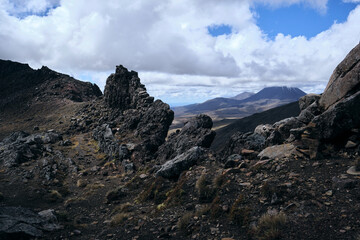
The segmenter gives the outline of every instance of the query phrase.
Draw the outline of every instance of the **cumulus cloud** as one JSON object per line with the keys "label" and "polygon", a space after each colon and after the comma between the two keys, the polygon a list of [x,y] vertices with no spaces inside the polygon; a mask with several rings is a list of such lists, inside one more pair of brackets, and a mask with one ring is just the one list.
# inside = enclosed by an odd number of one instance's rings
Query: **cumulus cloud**
{"label": "cumulus cloud", "polygon": [[25,14],[44,14],[50,9],[55,7],[59,5],[60,0],[2,0],[0,4],[0,6],[4,7],[4,9],[11,14],[16,16],[20,16],[20,17]]}
{"label": "cumulus cloud", "polygon": [[[43,0],[16,1],[0,0],[0,58],[29,63],[34,67],[45,65],[55,70],[70,74],[80,79],[93,81],[103,88],[107,76],[114,71],[116,65],[121,64],[132,70],[139,71],[142,80],[151,94],[166,101],[197,102],[214,97],[235,95],[243,91],[256,91],[267,86],[283,85],[300,87],[307,92],[321,92],[325,86],[332,71],[350,49],[360,41],[360,30],[357,25],[360,21],[360,6],[351,12],[346,22],[333,24],[331,28],[310,39],[302,36],[289,36],[279,33],[273,40],[268,38],[256,24],[256,14],[253,9],[253,3],[267,4],[277,7],[293,4],[306,4],[318,10],[326,9],[326,0],[311,1],[307,0],[246,0],[242,1],[228,0],[199,0],[169,1],[141,0],[106,1],[86,0],[69,1]],[[208,31],[208,26],[224,25],[232,27],[229,35],[211,36]],[[28,14],[20,17],[15,12]],[[15,3],[24,3],[21,7]],[[40,4],[34,7],[35,1]]]}
{"label": "cumulus cloud", "polygon": [[[323,13],[325,13],[327,9],[327,4],[328,0],[253,0],[253,2],[258,3],[260,3],[276,8],[284,6],[289,6],[295,4],[304,4],[317,10]],[[356,0],[349,0],[352,1],[358,1]]]}

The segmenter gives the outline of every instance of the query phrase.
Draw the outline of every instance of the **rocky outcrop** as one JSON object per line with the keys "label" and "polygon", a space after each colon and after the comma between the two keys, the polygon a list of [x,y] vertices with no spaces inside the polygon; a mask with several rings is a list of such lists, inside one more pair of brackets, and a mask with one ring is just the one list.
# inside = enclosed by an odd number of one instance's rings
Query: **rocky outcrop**
{"label": "rocky outcrop", "polygon": [[50,131],[50,132],[39,133],[30,135],[24,132],[15,132],[0,142],[0,164],[6,167],[12,167],[36,158],[42,156],[43,152],[51,151],[47,145],[47,144],[56,142],[62,140],[62,136],[54,132]]}
{"label": "rocky outcrop", "polygon": [[338,102],[348,96],[350,96],[359,91],[360,91],[360,82],[359,78],[360,72],[360,43],[353,49],[352,49],[342,62],[337,66],[331,76],[326,88],[319,101],[321,106],[326,110],[332,105]]}
{"label": "rocky outcrop", "polygon": [[160,147],[157,153],[157,163],[163,163],[167,160],[171,159],[185,152],[191,148],[197,146],[205,148],[209,148],[215,136],[215,132],[211,130],[213,124],[212,120],[208,115],[201,114],[187,121],[181,130],[171,134],[165,144]]}
{"label": "rocky outcrop", "polygon": [[129,144],[135,145],[129,157],[131,161],[142,161],[151,160],[160,145],[164,143],[170,125],[175,115],[168,105],[159,100],[154,101],[153,97],[149,96],[144,85],[140,83],[137,72],[132,71],[130,72],[122,66],[117,66],[115,73],[110,75],[107,80],[104,93],[104,100],[108,110],[107,116],[103,116],[101,120],[107,119],[108,123],[96,128],[93,133],[94,138],[99,142],[100,149],[110,156],[120,159],[120,144],[124,145]]}
{"label": "rocky outcrop", "polygon": [[28,239],[35,238],[43,236],[44,232],[54,231],[60,229],[57,219],[52,210],[46,210],[36,213],[28,209],[20,207],[0,207],[0,239]]}
{"label": "rocky outcrop", "polygon": [[108,106],[113,108],[117,108],[122,110],[131,109],[135,109],[139,107],[143,108],[144,107],[149,106],[149,104],[153,103],[154,98],[149,96],[144,85],[140,83],[140,78],[138,77],[138,73],[134,71],[130,71],[121,65],[116,67],[116,71],[108,77],[104,91],[104,95],[105,101]]}
{"label": "rocky outcrop", "polygon": [[168,161],[164,163],[156,173],[157,176],[160,176],[166,178],[173,179],[179,177],[179,176],[183,171],[187,170],[198,162],[199,162],[203,159],[204,150],[200,147],[197,146],[190,149],[184,153],[179,155],[173,159]]}
{"label": "rocky outcrop", "polygon": [[257,131],[253,133],[250,132],[246,133],[238,132],[231,136],[231,138],[227,142],[223,150],[220,155],[221,155],[223,163],[225,160],[226,162],[227,157],[232,155],[235,154],[241,154],[245,148],[245,150],[251,150],[255,153],[260,151],[265,147],[266,135],[260,134],[263,132],[259,129],[267,128],[263,131],[266,131],[269,129],[262,125],[257,129]]}

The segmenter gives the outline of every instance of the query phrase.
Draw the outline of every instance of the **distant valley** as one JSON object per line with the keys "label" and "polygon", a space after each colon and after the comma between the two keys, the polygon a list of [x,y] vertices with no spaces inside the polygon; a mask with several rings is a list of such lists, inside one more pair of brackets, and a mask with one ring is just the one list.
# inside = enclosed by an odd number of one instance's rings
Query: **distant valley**
{"label": "distant valley", "polygon": [[225,98],[221,97],[212,99],[199,104],[194,104],[178,107],[174,107],[173,110],[175,113],[175,119],[172,126],[172,129],[182,127],[184,123],[190,118],[201,113],[211,116],[214,122],[214,128],[221,128],[233,122],[237,119],[252,115],[252,114],[264,111],[296,101],[303,96],[307,94],[298,88],[284,87],[268,87],[263,89],[256,94],[248,92],[242,93],[230,98]]}

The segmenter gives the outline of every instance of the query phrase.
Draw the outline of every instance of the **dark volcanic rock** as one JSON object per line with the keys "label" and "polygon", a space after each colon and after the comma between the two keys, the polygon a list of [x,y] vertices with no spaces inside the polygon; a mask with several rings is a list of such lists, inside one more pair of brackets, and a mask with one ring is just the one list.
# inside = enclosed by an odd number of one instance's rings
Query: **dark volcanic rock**
{"label": "dark volcanic rock", "polygon": [[201,161],[204,153],[204,150],[200,147],[193,147],[184,153],[175,157],[175,158],[164,163],[161,167],[156,173],[157,176],[161,176],[165,178],[169,178],[171,179],[179,177],[179,176],[183,171],[187,170],[198,162]]}
{"label": "dark volcanic rock", "polygon": [[37,70],[33,70],[29,65],[8,61],[0,60],[0,109],[4,108],[13,107],[14,104],[19,104],[19,106],[25,106],[24,102],[36,101],[36,102],[40,101],[44,102],[58,98],[59,99],[68,99],[77,102],[88,101],[102,95],[100,90],[97,85],[77,80],[67,75],[55,72],[46,67]]}
{"label": "dark volcanic rock", "polygon": [[39,213],[38,214],[28,209],[20,207],[0,207],[0,239],[28,239],[36,237],[43,237],[43,231],[53,231],[59,229],[60,227],[55,216],[51,210],[46,210]]}
{"label": "dark volcanic rock", "polygon": [[238,132],[231,136],[231,137],[227,142],[221,153],[222,159],[224,161],[226,161],[227,157],[234,154],[239,154],[241,153],[243,149],[248,149],[256,151],[258,151],[262,150],[265,145],[265,138],[264,136],[257,133],[250,133],[252,132],[246,133]]}
{"label": "dark volcanic rock", "polygon": [[[154,101],[154,98],[149,96],[144,85],[140,83],[137,72],[132,71],[130,72],[122,66],[117,66],[115,74],[112,74],[108,77],[104,96],[105,103],[110,111],[106,119],[112,119],[112,127],[103,125],[94,130],[94,138],[99,141],[101,150],[112,156],[119,156],[119,144],[123,144],[132,143],[136,144],[132,158],[133,160],[138,161],[149,160],[153,158],[153,154],[157,151],[159,146],[164,143],[170,125],[175,115],[168,105],[159,100]],[[116,128],[116,137],[111,131]]]}
{"label": "dark volcanic rock", "polygon": [[215,136],[215,132],[211,130],[213,124],[212,120],[208,115],[201,114],[189,120],[180,131],[171,134],[168,138],[167,142],[160,147],[157,153],[158,155],[156,160],[160,163],[164,163],[166,160],[171,159],[185,152],[191,148],[197,146],[205,148],[209,148]]}
{"label": "dark volcanic rock", "polygon": [[318,133],[318,137],[321,139],[330,140],[348,133],[351,129],[356,128],[360,126],[360,91],[355,94],[348,97],[329,107],[325,112],[318,116],[313,119],[312,122],[315,123],[315,127],[314,131]]}
{"label": "dark volcanic rock", "polygon": [[7,167],[12,167],[35,158],[42,155],[43,152],[48,150],[44,144],[54,143],[62,139],[61,135],[54,132],[50,132],[40,133],[30,135],[24,132],[14,132],[8,137],[3,140],[0,144],[0,164],[1,164]]}
{"label": "dark volcanic rock", "polygon": [[140,83],[140,80],[137,72],[133,71],[129,72],[126,68],[121,65],[116,67],[116,72],[108,77],[104,91],[104,95],[105,101],[108,106],[113,108],[117,108],[122,110],[131,109],[135,109],[139,106],[144,107],[144,106],[153,102],[154,98],[149,96],[144,85]]}

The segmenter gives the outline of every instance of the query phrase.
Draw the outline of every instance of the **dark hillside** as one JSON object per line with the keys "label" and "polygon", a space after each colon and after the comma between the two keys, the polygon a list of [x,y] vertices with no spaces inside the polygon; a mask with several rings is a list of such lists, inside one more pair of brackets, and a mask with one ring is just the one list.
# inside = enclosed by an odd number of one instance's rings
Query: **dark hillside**
{"label": "dark hillside", "polygon": [[263,112],[254,114],[250,116],[240,119],[227,126],[216,131],[216,136],[213,143],[211,147],[212,149],[217,151],[222,149],[223,145],[234,133],[238,131],[245,132],[249,132],[254,130],[258,125],[263,124],[272,124],[282,119],[299,115],[300,111],[298,102],[294,102],[289,104],[271,109]]}

